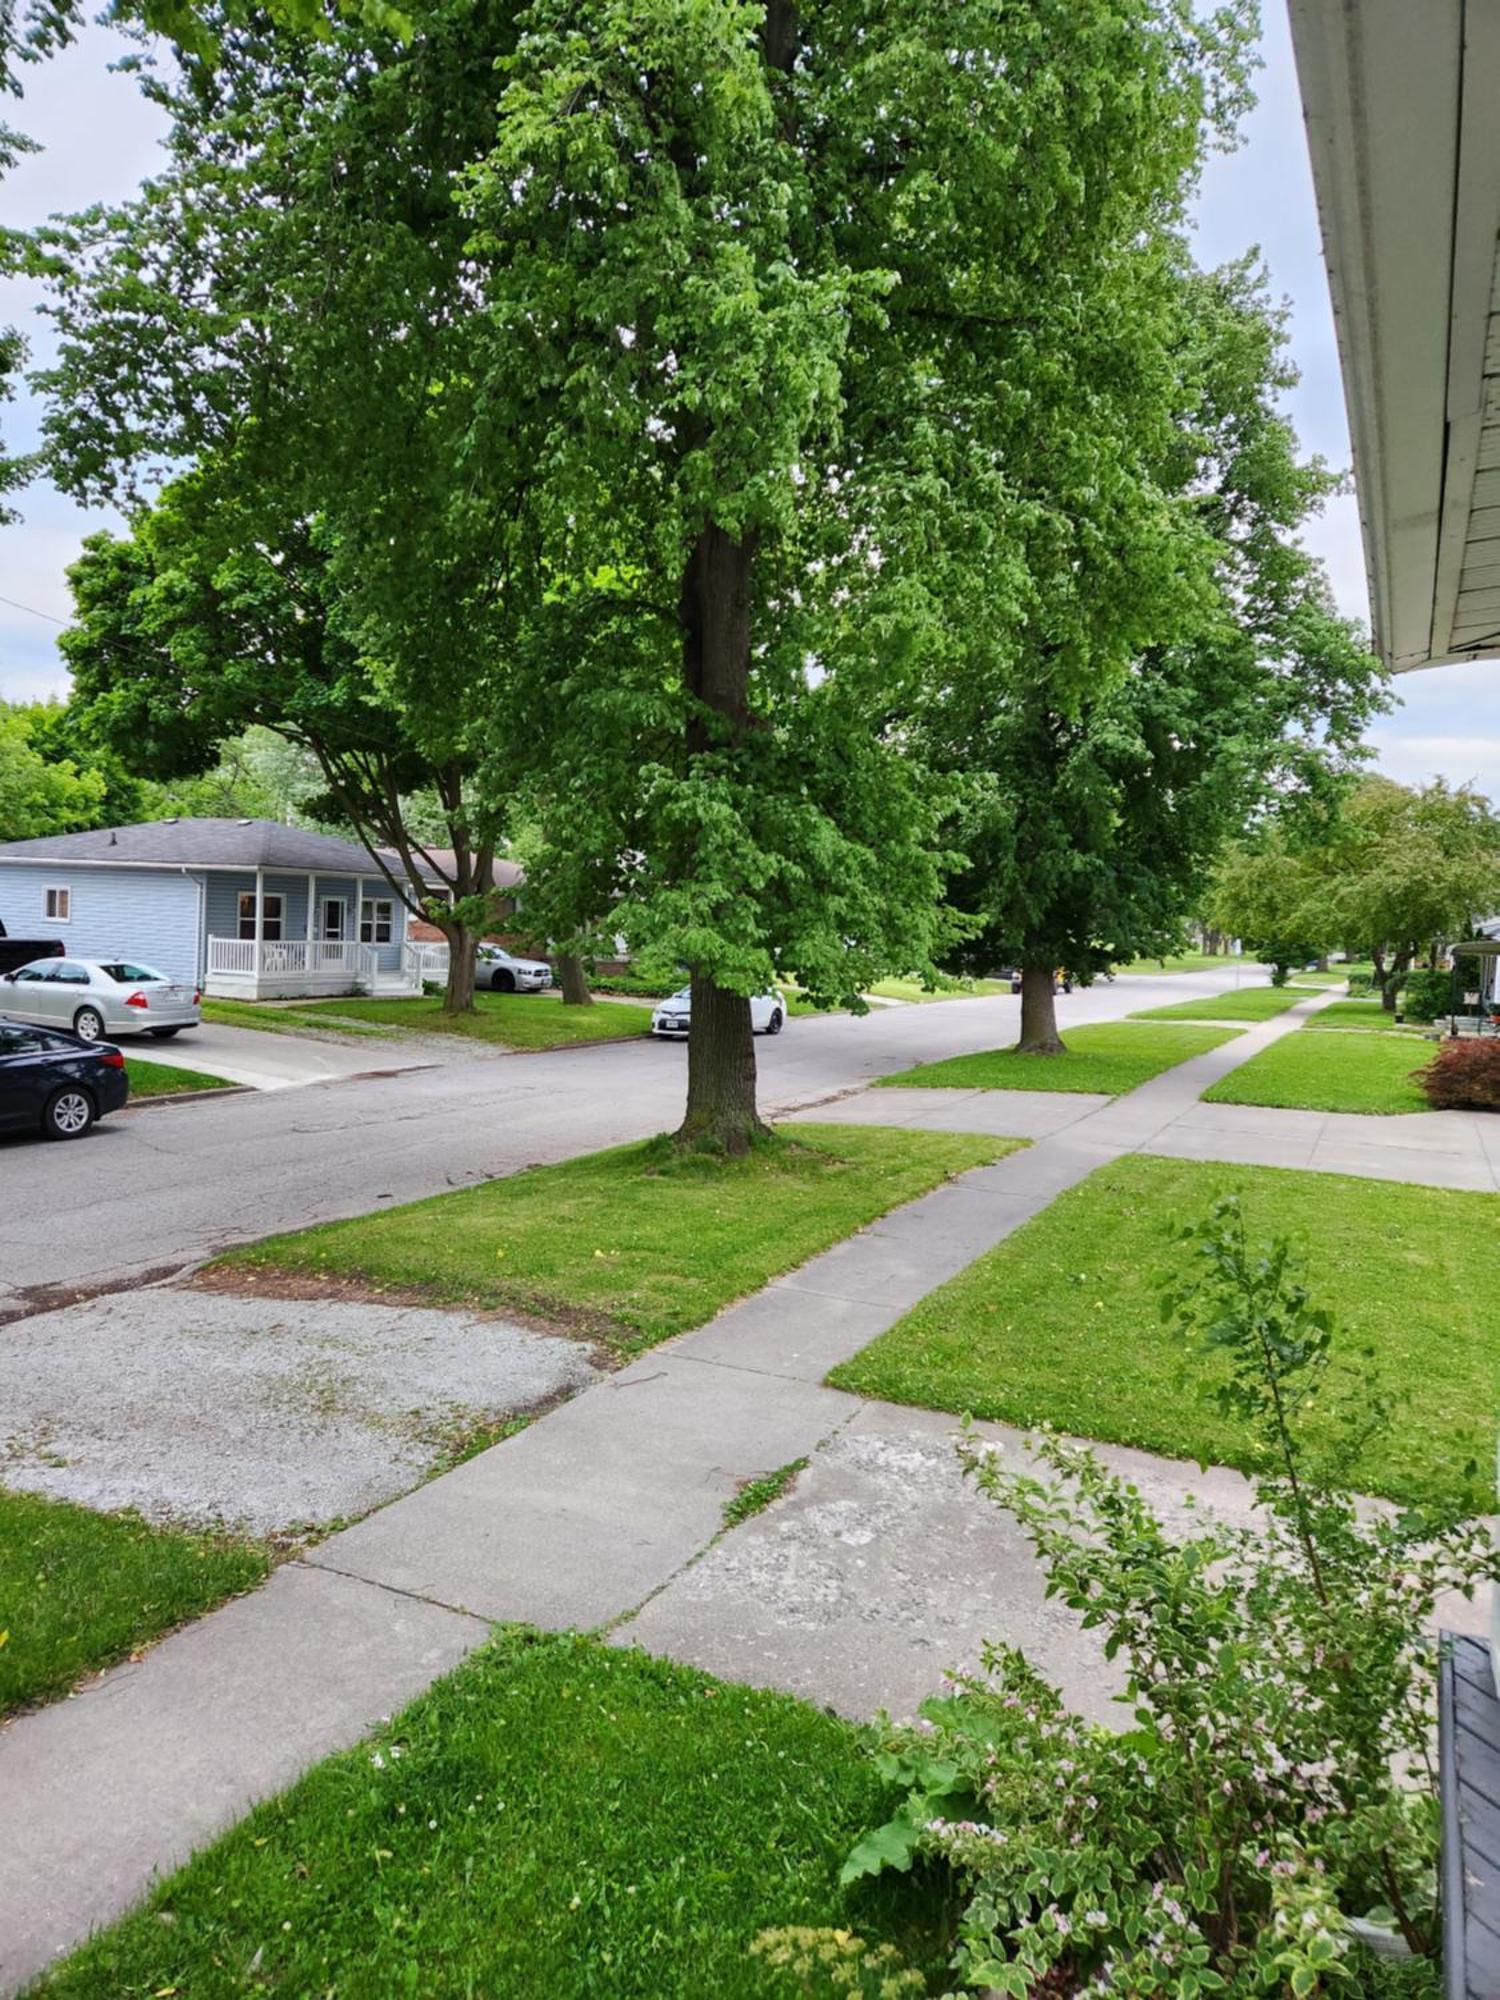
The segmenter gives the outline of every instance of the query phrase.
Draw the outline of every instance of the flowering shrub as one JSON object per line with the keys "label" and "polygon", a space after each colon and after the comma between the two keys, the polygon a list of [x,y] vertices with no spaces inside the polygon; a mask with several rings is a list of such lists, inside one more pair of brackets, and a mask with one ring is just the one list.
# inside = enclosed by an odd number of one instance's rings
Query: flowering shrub
{"label": "flowering shrub", "polygon": [[[951,1868],[964,1901],[956,1963],[963,1985],[1015,1996],[1091,1994],[1158,1996],[1434,1992],[1436,1804],[1431,1765],[1436,1674],[1423,1634],[1439,1594],[1495,1575],[1496,1554],[1477,1525],[1359,1511],[1307,1462],[1295,1419],[1325,1371],[1331,1330],[1309,1301],[1285,1244],[1252,1253],[1232,1202],[1187,1236],[1198,1243],[1205,1275],[1167,1303],[1188,1337],[1211,1338],[1232,1360],[1226,1395],[1262,1430],[1276,1469],[1258,1484],[1259,1518],[1249,1529],[1211,1523],[1173,1540],[1137,1491],[1083,1446],[1044,1435],[1036,1454],[1049,1477],[1009,1469],[970,1433],[960,1447],[968,1474],[1021,1522],[1048,1571],[1048,1589],[1104,1633],[1106,1654],[1123,1665],[1129,1723],[1120,1733],[1077,1720],[1014,1648],[991,1646],[978,1672],[922,1706],[920,1726],[886,1733],[880,1767],[907,1795],[896,1817],[861,1840],[845,1866],[845,1880],[924,1857]],[[1387,1929],[1420,1964],[1390,1972],[1356,1940],[1351,1916]]]}
{"label": "flowering shrub", "polygon": [[1500,1038],[1465,1037],[1443,1041],[1429,1064],[1412,1074],[1435,1108],[1500,1110]]}

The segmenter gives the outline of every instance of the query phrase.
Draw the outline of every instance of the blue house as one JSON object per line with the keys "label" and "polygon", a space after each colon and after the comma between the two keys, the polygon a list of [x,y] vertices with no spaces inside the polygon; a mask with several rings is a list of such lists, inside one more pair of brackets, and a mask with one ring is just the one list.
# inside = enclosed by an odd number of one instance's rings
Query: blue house
{"label": "blue house", "polygon": [[[0,843],[0,919],[12,936],[59,938],[72,957],[139,960],[218,997],[269,998],[365,991],[420,992],[424,951],[408,937],[408,909],[369,851],[356,843],[267,820],[185,818]],[[392,875],[403,880],[396,857],[387,857]]]}

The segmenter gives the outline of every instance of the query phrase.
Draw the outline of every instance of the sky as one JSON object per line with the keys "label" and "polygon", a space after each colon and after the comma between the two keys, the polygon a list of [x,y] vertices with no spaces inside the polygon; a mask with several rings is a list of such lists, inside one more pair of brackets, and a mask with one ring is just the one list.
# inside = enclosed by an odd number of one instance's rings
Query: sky
{"label": "sky", "polygon": [[[1238,151],[1210,163],[1196,207],[1199,261],[1211,265],[1258,248],[1267,265],[1273,293],[1289,302],[1292,353],[1302,377],[1288,404],[1305,448],[1341,468],[1349,463],[1349,445],[1330,309],[1284,2],[1265,0],[1264,66],[1257,83],[1258,102]],[[110,70],[127,45],[108,28],[89,28],[70,51],[31,72],[26,99],[10,119],[44,147],[0,183],[0,223],[19,228],[93,203],[126,199],[153,166],[162,124],[131,78]],[[70,609],[65,572],[86,533],[114,522],[108,513],[87,513],[39,483],[20,496],[21,524],[0,528],[0,697],[17,701],[67,691],[56,639]],[[1500,800],[1500,663],[1435,668],[1396,679],[1400,708],[1368,732],[1381,769],[1406,784],[1440,775],[1455,783],[1470,781]],[[1336,598],[1343,611],[1365,621],[1368,607],[1355,500],[1348,494],[1334,500],[1307,532],[1307,544],[1325,561]],[[33,315],[37,294],[17,281],[0,282],[0,324],[19,323],[31,341],[34,363],[47,357],[47,326]],[[37,407],[23,390],[2,417],[6,445],[24,450],[36,435]]]}

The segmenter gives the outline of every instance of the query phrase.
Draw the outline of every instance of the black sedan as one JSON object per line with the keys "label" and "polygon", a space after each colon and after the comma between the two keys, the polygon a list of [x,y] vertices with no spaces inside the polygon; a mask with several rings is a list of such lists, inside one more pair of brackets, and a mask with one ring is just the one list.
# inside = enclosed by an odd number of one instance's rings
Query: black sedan
{"label": "black sedan", "polygon": [[100,1116],[123,1107],[130,1093],[124,1058],[118,1049],[103,1041],[88,1042],[73,1033],[15,1022],[0,1014],[0,1132],[30,1130],[58,1140],[82,1137]]}

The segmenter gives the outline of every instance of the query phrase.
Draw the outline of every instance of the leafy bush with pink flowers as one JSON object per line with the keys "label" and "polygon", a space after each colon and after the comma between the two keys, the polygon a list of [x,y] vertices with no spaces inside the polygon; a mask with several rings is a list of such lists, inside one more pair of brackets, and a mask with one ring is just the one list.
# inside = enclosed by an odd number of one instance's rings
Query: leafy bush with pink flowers
{"label": "leafy bush with pink flowers", "polygon": [[1050,1590],[1100,1633],[1123,1678],[1121,1728],[1107,1729],[1075,1718],[1017,1650],[1001,1645],[922,1709],[919,1725],[885,1732],[879,1766],[906,1794],[896,1817],[863,1838],[846,1863],[845,1880],[923,1859],[952,1870],[963,1905],[955,1963],[962,1987],[1016,1996],[1110,1994],[1193,2000],[1199,1995],[1436,1994],[1438,1817],[1431,1757],[1436,1674],[1427,1632],[1438,1596],[1496,1575],[1496,1553],[1478,1525],[1357,1508],[1303,1449],[1297,1415],[1324,1385],[1332,1328],[1310,1299],[1286,1244],[1253,1249],[1231,1201],[1186,1235],[1201,1274],[1164,1304],[1188,1340],[1210,1340],[1230,1360],[1223,1394],[1261,1426],[1277,1470],[1258,1484],[1259,1516],[1250,1528],[1207,1518],[1187,1537],[1168,1532],[1136,1489],[1082,1445],[1042,1436],[1033,1466],[1014,1470],[970,1433],[960,1451],[977,1486],[1019,1519],[1048,1571]]}

